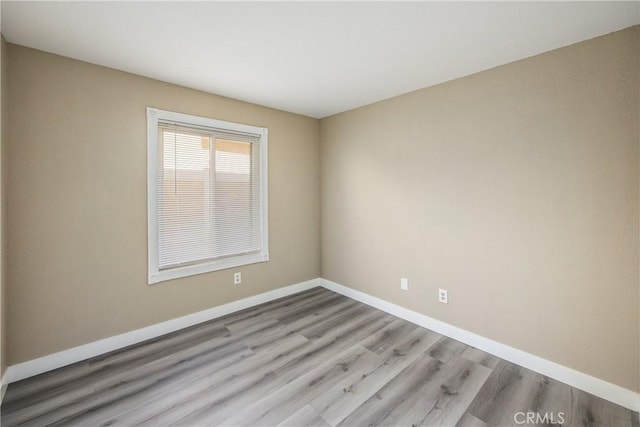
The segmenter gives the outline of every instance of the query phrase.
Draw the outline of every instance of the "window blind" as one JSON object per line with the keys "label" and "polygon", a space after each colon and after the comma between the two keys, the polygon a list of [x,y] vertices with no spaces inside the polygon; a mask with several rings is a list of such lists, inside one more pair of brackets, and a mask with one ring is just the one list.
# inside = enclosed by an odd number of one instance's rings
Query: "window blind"
{"label": "window blind", "polygon": [[158,246],[158,267],[159,271],[247,254],[258,253],[262,250],[261,167],[260,136],[251,134],[167,121],[157,121],[157,162],[158,216],[157,220]]}

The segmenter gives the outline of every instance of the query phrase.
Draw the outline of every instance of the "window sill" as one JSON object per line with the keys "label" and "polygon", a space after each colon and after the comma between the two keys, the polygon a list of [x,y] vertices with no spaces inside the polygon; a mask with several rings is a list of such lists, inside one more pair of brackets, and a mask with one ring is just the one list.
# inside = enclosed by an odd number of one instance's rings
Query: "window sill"
{"label": "window sill", "polygon": [[178,267],[151,273],[148,278],[148,284],[152,285],[161,282],[215,271],[237,267],[241,266],[269,261],[269,253],[254,254],[240,256],[193,265]]}

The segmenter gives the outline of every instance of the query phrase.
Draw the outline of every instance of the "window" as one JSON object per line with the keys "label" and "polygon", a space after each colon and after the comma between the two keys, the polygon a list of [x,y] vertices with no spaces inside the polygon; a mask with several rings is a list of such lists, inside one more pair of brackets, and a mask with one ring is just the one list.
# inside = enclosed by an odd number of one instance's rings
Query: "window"
{"label": "window", "polygon": [[268,261],[267,184],[267,129],[148,108],[147,113],[148,139],[148,259],[150,284],[166,280],[259,262]]}

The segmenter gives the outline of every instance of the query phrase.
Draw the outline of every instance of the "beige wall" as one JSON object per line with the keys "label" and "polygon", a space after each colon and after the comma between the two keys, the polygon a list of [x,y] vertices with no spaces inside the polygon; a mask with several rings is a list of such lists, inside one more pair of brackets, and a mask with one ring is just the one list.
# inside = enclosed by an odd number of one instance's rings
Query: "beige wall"
{"label": "beige wall", "polygon": [[[639,159],[639,29],[635,27],[321,120],[321,273],[323,277],[633,390],[639,390],[638,199]],[[449,289],[449,305],[437,303],[437,288]],[[399,290],[400,276],[409,278],[409,292]]]}
{"label": "beige wall", "polygon": [[[319,276],[319,121],[221,97],[9,44],[9,156],[8,201],[9,364],[13,364],[173,318]],[[196,276],[147,286],[146,143],[146,106],[260,126],[269,127],[269,202],[270,262]],[[232,274],[242,270],[243,284],[234,287]]]}

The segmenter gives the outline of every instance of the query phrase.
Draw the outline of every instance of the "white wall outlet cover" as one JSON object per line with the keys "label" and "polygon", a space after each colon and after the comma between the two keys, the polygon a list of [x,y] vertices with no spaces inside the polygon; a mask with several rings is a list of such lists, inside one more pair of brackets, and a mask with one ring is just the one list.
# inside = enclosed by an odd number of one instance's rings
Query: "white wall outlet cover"
{"label": "white wall outlet cover", "polygon": [[238,272],[234,273],[234,284],[240,284],[241,282],[241,272]]}
{"label": "white wall outlet cover", "polygon": [[439,289],[438,292],[438,298],[439,302],[447,304],[448,302],[448,291],[443,289]]}

